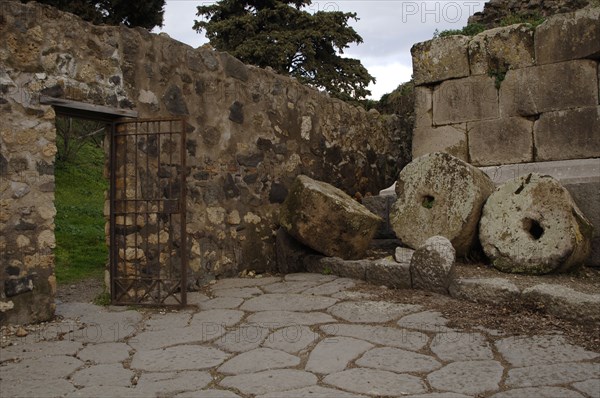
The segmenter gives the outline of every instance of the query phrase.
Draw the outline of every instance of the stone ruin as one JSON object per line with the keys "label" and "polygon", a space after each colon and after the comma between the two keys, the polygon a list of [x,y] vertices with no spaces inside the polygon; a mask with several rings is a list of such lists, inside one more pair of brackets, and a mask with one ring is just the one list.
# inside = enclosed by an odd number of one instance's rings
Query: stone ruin
{"label": "stone ruin", "polygon": [[[72,15],[45,6],[8,1],[1,4],[0,31],[5,39],[0,45],[0,193],[0,257],[0,323],[23,323],[50,319],[54,309],[54,159],[56,154],[54,117],[68,109],[55,104],[90,104],[105,112],[141,118],[182,118],[186,137],[176,148],[187,163],[151,168],[146,176],[159,179],[172,175],[186,175],[185,185],[174,189],[187,193],[184,228],[177,233],[138,218],[115,220],[115,230],[132,231],[123,235],[119,257],[125,269],[150,258],[149,253],[140,254],[139,231],[150,230],[145,240],[175,240],[188,236],[177,261],[188,261],[186,289],[194,289],[214,277],[232,275],[242,270],[292,272],[301,269],[353,277],[397,288],[419,287],[441,292],[457,290],[447,283],[456,256],[463,256],[476,245],[476,226],[485,200],[494,187],[475,166],[479,166],[496,184],[547,166],[547,162],[560,160],[592,162],[590,180],[563,181],[584,214],[574,222],[581,227],[580,238],[589,236],[585,217],[598,226],[597,191],[600,150],[599,53],[599,9],[586,10],[552,18],[534,31],[522,25],[488,31],[472,38],[450,37],[416,45],[413,51],[416,88],[416,128],[412,137],[402,130],[398,117],[380,115],[328,97],[289,78],[243,64],[229,55],[206,48],[193,49],[162,34],[154,35],[140,29],[91,25]],[[405,150],[412,138],[413,158],[435,152],[449,153],[430,155],[459,166],[459,176],[448,180],[478,188],[467,201],[476,211],[457,215],[456,235],[442,236],[433,228],[415,239],[414,250],[400,247],[393,258],[364,259],[365,245],[396,239],[402,219],[395,197],[375,194],[393,183],[410,156]],[[131,159],[118,153],[113,164],[107,151],[106,169],[129,184]],[[423,214],[444,202],[436,193],[416,191]],[[301,203],[315,203],[311,211],[296,213],[289,192],[303,192],[306,187],[312,192]],[[573,265],[580,264],[587,249],[574,244],[569,251]],[[116,139],[116,145],[139,147],[151,154],[151,143]],[[133,182],[134,190],[163,187],[141,179]],[[318,231],[301,228],[303,222],[317,222],[330,227]],[[359,197],[378,216],[373,216],[347,195]],[[164,251],[154,253],[158,266],[173,253]],[[398,184],[398,195],[409,195],[411,190]],[[598,234],[592,240],[592,253],[598,253]],[[343,228],[344,214],[354,214]],[[506,164],[522,165],[516,172]],[[471,95],[458,95],[467,87]],[[428,229],[437,220],[427,220]]]}

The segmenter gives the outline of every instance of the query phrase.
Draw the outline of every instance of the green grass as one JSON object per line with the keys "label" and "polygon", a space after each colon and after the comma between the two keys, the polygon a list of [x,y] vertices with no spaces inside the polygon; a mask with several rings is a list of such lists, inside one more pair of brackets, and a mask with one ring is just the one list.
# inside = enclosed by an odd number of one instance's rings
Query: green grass
{"label": "green grass", "polygon": [[81,279],[90,278],[101,278],[108,260],[108,249],[105,243],[105,219],[103,215],[104,199],[104,193],[108,187],[108,182],[102,175],[104,164],[104,151],[91,143],[87,143],[74,155],[67,161],[57,160],[55,169],[56,185],[56,197],[55,202],[57,210],[56,222],[56,234],[57,246],[55,251],[56,259],[56,275],[58,283],[71,283]]}

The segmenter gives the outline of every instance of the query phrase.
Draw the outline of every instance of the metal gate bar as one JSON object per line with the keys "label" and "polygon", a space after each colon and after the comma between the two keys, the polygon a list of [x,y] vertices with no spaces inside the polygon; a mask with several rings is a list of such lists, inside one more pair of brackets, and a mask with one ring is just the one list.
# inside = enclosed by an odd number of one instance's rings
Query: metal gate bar
{"label": "metal gate bar", "polygon": [[110,160],[111,168],[110,205],[110,257],[111,297],[113,304],[124,305],[182,306],[187,304],[187,268],[188,264],[186,226],[186,136],[184,120],[171,118],[141,119],[114,123],[111,138]]}

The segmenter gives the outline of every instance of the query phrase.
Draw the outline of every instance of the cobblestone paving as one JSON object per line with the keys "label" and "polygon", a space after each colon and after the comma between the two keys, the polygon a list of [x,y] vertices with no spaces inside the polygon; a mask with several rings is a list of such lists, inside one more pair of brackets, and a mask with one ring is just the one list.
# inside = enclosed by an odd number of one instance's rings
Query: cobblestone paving
{"label": "cobblestone paving", "polygon": [[65,319],[47,324],[40,333],[23,338],[0,351],[0,397],[192,397],[219,398],[252,397],[272,398],[299,397],[329,398],[372,397],[492,397],[496,398],[527,397],[600,397],[600,354],[569,344],[561,335],[505,336],[495,331],[470,332],[452,329],[441,313],[415,303],[411,305],[379,301],[368,293],[351,291],[360,281],[315,274],[294,274],[283,277],[221,280],[210,286],[209,295],[191,293],[190,301],[198,305],[199,310],[165,311],[139,311],[112,307],[108,309],[81,303],[58,304],[57,313]]}

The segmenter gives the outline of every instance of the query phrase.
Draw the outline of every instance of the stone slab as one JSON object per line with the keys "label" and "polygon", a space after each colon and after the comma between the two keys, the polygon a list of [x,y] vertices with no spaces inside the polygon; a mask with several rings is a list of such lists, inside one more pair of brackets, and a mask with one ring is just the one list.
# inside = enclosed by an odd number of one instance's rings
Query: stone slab
{"label": "stone slab", "polygon": [[228,360],[219,367],[217,371],[223,374],[230,375],[236,375],[248,373],[254,373],[267,370],[292,367],[297,366],[300,362],[300,358],[282,351],[269,348],[258,348],[253,350],[239,354]]}
{"label": "stone slab", "polygon": [[231,330],[213,342],[214,345],[223,350],[229,352],[246,352],[258,348],[269,335],[269,329],[258,325],[248,324],[240,325]]}
{"label": "stone slab", "polygon": [[41,358],[39,357],[59,355],[74,356],[82,347],[82,343],[65,340],[63,341],[39,342],[15,345],[4,347],[0,350],[0,363],[11,360],[20,359]]}
{"label": "stone slab", "polygon": [[301,272],[285,275],[284,280],[287,282],[314,282],[318,284],[329,282],[338,278],[334,275],[326,275],[320,274],[322,275],[311,273]]}
{"label": "stone slab", "polygon": [[404,328],[429,332],[434,332],[438,333],[445,332],[449,332],[454,331],[447,327],[448,320],[443,317],[441,313],[434,311],[426,311],[412,314],[402,317],[397,323],[398,327]]}
{"label": "stone slab", "polygon": [[326,274],[328,273],[342,277],[365,280],[366,270],[372,262],[368,260],[345,260],[335,257],[325,257],[317,255],[309,255],[304,258],[303,263],[304,268],[308,271],[317,274]]}
{"label": "stone slab", "polygon": [[303,294],[307,295],[330,296],[339,292],[345,291],[346,289],[350,289],[356,286],[362,282],[347,278],[339,278],[330,282],[307,289],[302,292]]}
{"label": "stone slab", "polygon": [[561,363],[559,364],[543,365],[519,368],[509,370],[505,384],[509,387],[528,387],[545,386],[560,385],[582,381],[600,377],[600,366],[596,363]]}
{"label": "stone slab", "polygon": [[182,393],[175,396],[175,398],[242,398],[231,391],[227,390],[207,389],[209,390],[204,390],[189,392]]}
{"label": "stone slab", "polygon": [[[229,297],[250,298],[262,294],[262,292],[259,288],[255,287],[249,287],[245,288],[240,288],[220,289],[216,289],[213,294],[218,297]],[[265,285],[268,286],[270,285]]]}
{"label": "stone slab", "polygon": [[298,370],[284,369],[279,369],[255,373],[231,376],[225,377],[219,384],[227,388],[235,388],[244,394],[254,394],[256,395],[302,388],[317,384],[317,377],[310,373]]}
{"label": "stone slab", "polygon": [[464,362],[454,362],[447,365],[441,369],[429,374],[427,378],[431,387],[440,390],[475,395],[497,390],[503,374],[503,369],[500,363],[495,361],[468,361]]}
{"label": "stone slab", "polygon": [[264,311],[255,313],[249,316],[247,320],[248,322],[272,329],[277,329],[285,326],[296,325],[314,325],[335,322],[335,319],[328,314],[320,312],[308,312],[278,311]]}
{"label": "stone slab", "polygon": [[365,325],[345,324],[330,324],[319,327],[326,335],[335,336],[346,336],[355,338],[386,346],[400,348],[413,351],[417,351],[423,348],[427,344],[429,340],[428,336],[420,332],[390,327]]}
{"label": "stone slab", "polygon": [[211,289],[240,288],[262,286],[281,281],[281,278],[277,277],[263,277],[261,278],[230,278],[217,280],[215,284],[211,285]]}
{"label": "stone slab", "polygon": [[384,301],[361,301],[359,302],[344,302],[333,305],[328,310],[329,313],[337,317],[345,320],[349,322],[360,323],[385,323],[397,319],[406,314],[419,311],[421,306],[417,305],[392,303]]}
{"label": "stone slab", "polygon": [[131,370],[122,368],[124,367],[118,363],[116,364],[101,364],[78,370],[72,375],[71,380],[74,385],[82,387],[101,386],[116,386],[127,387],[131,386],[131,380],[135,374]]}
{"label": "stone slab", "polygon": [[8,383],[3,380],[1,388],[3,397],[28,398],[34,397],[39,398],[51,398],[68,396],[76,391],[75,386],[67,380],[61,379],[55,379],[53,380],[27,380],[27,382],[21,383]]}
{"label": "stone slab", "polygon": [[508,70],[500,89],[500,112],[502,117],[521,116],[535,116],[545,112],[557,111],[565,109],[593,106],[598,105],[598,86],[589,83],[597,80],[597,63],[588,59],[571,61],[514,70]]}
{"label": "stone slab", "polygon": [[537,161],[549,161],[600,157],[600,105],[591,107],[583,107],[574,109],[543,113],[536,122],[534,128],[534,135]]}
{"label": "stone slab", "polygon": [[449,292],[452,297],[478,303],[494,304],[511,303],[520,297],[520,289],[513,283],[507,279],[501,278],[456,278],[450,283]]}
{"label": "stone slab", "polygon": [[162,396],[184,391],[196,391],[206,387],[213,379],[209,372],[203,371],[183,371],[181,372],[147,373],[143,373],[139,379],[136,386],[136,391],[144,392],[149,396]]}
{"label": "stone slab", "polygon": [[405,263],[398,263],[392,256],[381,259],[372,261],[370,265],[366,269],[366,281],[372,284],[381,286],[381,285],[396,289],[410,289],[412,286],[411,282],[410,265]]}
{"label": "stone slab", "polygon": [[153,372],[187,370],[196,370],[209,369],[218,366],[226,360],[230,355],[218,349],[194,345],[181,345],[164,349],[137,351],[133,357],[131,364],[131,368],[140,370]]}
{"label": "stone slab", "polygon": [[335,304],[338,300],[332,298],[299,294],[266,294],[247,300],[241,307],[242,310],[252,312],[267,311],[275,308],[282,311],[307,311],[320,310],[328,308]]}
{"label": "stone slab", "polygon": [[474,76],[461,79],[445,81],[434,89],[433,98],[433,124],[436,126],[454,124],[472,121],[498,118],[500,114],[498,100],[498,91],[495,85],[494,79],[486,75]]}
{"label": "stone slab", "polygon": [[9,383],[24,383],[33,380],[54,380],[64,378],[85,364],[78,359],[68,356],[60,356],[54,356],[25,359],[17,363],[8,363],[2,367],[2,384]]}
{"label": "stone slab", "polygon": [[600,58],[600,8],[595,8],[589,8],[571,13],[560,14],[555,16],[536,28],[535,52],[538,65],[581,58]]}
{"label": "stone slab", "polygon": [[321,336],[307,326],[293,325],[276,330],[268,336],[263,345],[265,347],[281,350],[292,354],[300,352],[320,340]]}
{"label": "stone slab", "polygon": [[176,328],[183,327],[187,326],[193,315],[189,312],[168,312],[163,314],[159,313],[153,313],[150,318],[145,321],[145,330],[163,330],[171,328]]}
{"label": "stone slab", "polygon": [[561,318],[574,320],[580,322],[600,322],[600,294],[590,294],[582,293],[561,285],[547,284],[541,284],[523,290],[523,298],[529,302],[542,308],[547,312]]}
{"label": "stone slab", "polygon": [[88,345],[77,354],[78,358],[84,361],[89,361],[98,364],[106,364],[122,362],[129,357],[130,346],[124,343],[102,343],[104,344]]}
{"label": "stone slab", "polygon": [[485,337],[479,333],[448,332],[436,334],[431,343],[430,348],[442,361],[469,361],[493,359],[493,354],[489,344]]}
{"label": "stone slab", "polygon": [[521,367],[568,362],[588,361],[600,357],[600,354],[588,351],[581,347],[572,345],[567,342],[563,336],[558,336],[549,335],[545,336],[541,336],[521,337],[523,336],[510,337],[496,341],[495,345],[498,351],[507,362],[516,367]]}
{"label": "stone slab", "polygon": [[469,158],[472,165],[479,166],[485,166],[531,162],[533,161],[533,132],[534,122],[524,118],[518,117],[509,117],[490,120],[480,121],[475,121],[467,123],[468,136]]}
{"label": "stone slab", "polygon": [[218,320],[215,320],[202,323],[196,323],[191,326],[169,330],[163,330],[143,332],[130,339],[128,343],[131,347],[137,350],[149,350],[181,344],[199,343],[209,341],[217,338],[221,336],[226,332],[223,324],[218,322]]}
{"label": "stone slab", "polygon": [[580,382],[574,383],[573,386],[576,389],[593,398],[600,398],[600,378],[598,379],[591,379]]}
{"label": "stone slab", "polygon": [[263,289],[266,293],[300,293],[308,289],[319,285],[319,282],[315,281],[284,281],[265,286]]}
{"label": "stone slab", "polygon": [[411,47],[411,51],[413,62],[413,78],[416,86],[420,85],[433,83],[453,78],[457,78],[464,77],[469,75],[468,43],[470,39],[466,36],[450,36],[415,44]]}
{"label": "stone slab", "polygon": [[212,325],[216,324],[221,325],[228,327],[232,326],[236,324],[241,320],[244,315],[244,312],[237,310],[220,309],[222,310],[212,310],[202,311],[195,314],[192,319],[190,326]]}
{"label": "stone slab", "polygon": [[133,388],[124,387],[118,386],[93,386],[91,387],[85,387],[66,396],[69,398],[79,398],[102,397],[116,397],[139,398],[146,398],[148,397],[147,393],[139,391]]}
{"label": "stone slab", "polygon": [[258,396],[255,398],[367,398],[362,395],[358,395],[335,389],[327,388],[319,386],[311,386],[304,388],[279,392],[270,393]]}
{"label": "stone slab", "polygon": [[379,396],[401,396],[407,394],[416,394],[427,391],[424,384],[418,377],[381,370],[361,368],[353,368],[341,372],[328,375],[323,379],[323,383],[328,384],[353,393],[364,394]]}
{"label": "stone slab", "polygon": [[329,374],[342,371],[346,368],[349,362],[374,346],[368,342],[349,337],[331,337],[321,340],[312,350],[304,369],[312,373],[323,374]]}
{"label": "stone slab", "polygon": [[220,309],[234,309],[240,306],[244,302],[244,298],[234,297],[218,297],[213,299],[212,299],[199,303],[199,307],[203,310]]}
{"label": "stone slab", "polygon": [[548,398],[583,398],[583,396],[575,391],[560,387],[532,387],[530,388],[514,389],[498,393],[491,396],[491,398],[520,398],[525,397]]}
{"label": "stone slab", "polygon": [[368,351],[360,358],[356,361],[356,365],[363,367],[390,371],[398,373],[413,373],[430,372],[439,368],[443,365],[431,356],[416,353],[395,348],[385,347],[379,347]]}

